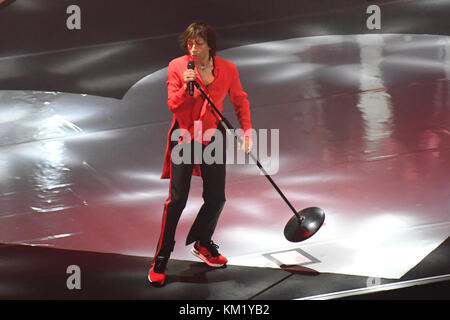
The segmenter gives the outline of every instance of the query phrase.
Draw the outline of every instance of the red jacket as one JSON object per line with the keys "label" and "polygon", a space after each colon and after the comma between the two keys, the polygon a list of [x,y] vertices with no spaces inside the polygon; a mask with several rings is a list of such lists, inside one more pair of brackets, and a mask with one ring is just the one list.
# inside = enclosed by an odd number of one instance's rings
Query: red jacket
{"label": "red jacket", "polygon": [[[161,179],[170,178],[171,160],[171,151],[169,147],[171,133],[176,121],[178,122],[180,128],[189,131],[192,140],[194,137],[194,121],[202,120],[202,135],[206,130],[217,128],[219,120],[213,109],[197,88],[195,88],[192,98],[184,87],[183,73],[187,70],[187,66],[189,59],[189,55],[184,55],[173,60],[169,63],[167,76],[168,102],[169,109],[173,112],[173,118],[171,127],[168,134],[166,151]],[[250,117],[250,104],[247,98],[247,94],[243,90],[241,85],[237,68],[233,63],[216,56],[214,58],[214,81],[207,86],[205,86],[197,70],[197,81],[221,113],[223,112],[223,101],[228,92],[239,122],[244,132],[252,128]],[[193,175],[201,176],[199,165],[195,165]],[[209,141],[203,141],[205,145]]]}

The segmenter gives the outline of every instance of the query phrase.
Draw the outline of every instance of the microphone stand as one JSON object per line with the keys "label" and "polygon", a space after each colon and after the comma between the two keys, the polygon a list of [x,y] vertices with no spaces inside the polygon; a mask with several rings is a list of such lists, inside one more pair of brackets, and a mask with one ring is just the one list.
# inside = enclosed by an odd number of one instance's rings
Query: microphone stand
{"label": "microphone stand", "polygon": [[[219,117],[219,120],[222,126],[228,134],[230,131],[242,146],[243,142],[242,139],[235,133],[232,124],[224,117],[211,100],[207,95],[199,84],[195,81],[193,81],[194,84],[202,94],[207,100],[212,107],[215,112]],[[263,172],[265,176],[280,195],[282,198],[300,221],[303,221],[305,218],[299,215],[296,210],[288,200],[283,193],[270,176],[254,155],[249,151],[249,156],[255,161],[259,169]]]}

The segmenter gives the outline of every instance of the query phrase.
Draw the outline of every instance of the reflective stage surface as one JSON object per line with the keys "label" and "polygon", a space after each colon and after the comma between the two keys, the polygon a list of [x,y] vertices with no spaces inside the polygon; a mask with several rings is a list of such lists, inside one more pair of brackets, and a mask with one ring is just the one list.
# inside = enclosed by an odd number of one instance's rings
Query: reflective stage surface
{"label": "reflective stage surface", "polygon": [[[423,35],[356,35],[310,37],[255,44],[221,51],[218,55],[234,62],[238,67],[242,83],[250,98],[254,129],[279,129],[279,163],[272,177],[297,209],[318,205],[326,211],[325,224],[315,236],[302,243],[290,243],[284,238],[283,228],[293,214],[256,166],[251,164],[227,166],[227,201],[213,239],[233,265],[260,266],[278,268],[280,264],[304,264],[315,271],[398,279],[447,238],[450,233],[450,102],[449,88],[450,68],[450,37]],[[27,91],[0,91],[0,243],[15,243],[150,257],[154,254],[160,230],[163,205],[168,193],[168,180],[159,180],[171,115],[166,105],[166,68],[144,78],[133,86],[121,100],[80,94]],[[184,244],[187,233],[202,203],[201,178],[193,177],[188,203],[179,224],[173,258],[197,261]],[[238,127],[233,108],[227,100],[224,114]],[[59,68],[74,68],[84,60],[63,60]]]}

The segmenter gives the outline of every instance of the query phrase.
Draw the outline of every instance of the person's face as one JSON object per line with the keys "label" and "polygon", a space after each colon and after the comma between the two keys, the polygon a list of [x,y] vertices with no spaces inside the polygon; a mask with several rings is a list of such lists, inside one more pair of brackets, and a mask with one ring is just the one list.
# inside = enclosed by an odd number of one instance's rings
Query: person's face
{"label": "person's face", "polygon": [[191,55],[194,59],[199,59],[201,60],[208,57],[210,48],[207,43],[206,40],[201,37],[195,37],[197,38],[189,39],[187,43],[188,50]]}

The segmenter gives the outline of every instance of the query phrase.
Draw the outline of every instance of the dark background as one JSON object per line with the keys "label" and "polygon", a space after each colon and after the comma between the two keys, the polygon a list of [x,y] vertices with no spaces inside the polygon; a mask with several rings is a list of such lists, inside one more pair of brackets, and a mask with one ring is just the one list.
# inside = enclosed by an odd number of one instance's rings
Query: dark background
{"label": "dark background", "polygon": [[[206,21],[217,29],[219,39],[218,50],[259,42],[310,36],[376,33],[403,33],[448,35],[450,31],[450,0],[404,0],[382,1],[344,0],[286,0],[282,1],[268,0],[241,0],[237,1],[199,0],[191,1],[169,0],[164,1],[144,0],[19,0],[7,1],[0,5],[0,90],[44,90],[82,93],[121,98],[134,83],[146,75],[166,66],[171,59],[182,54],[177,42],[177,37],[189,23],[195,20]],[[77,4],[81,10],[81,30],[68,30],[66,26],[67,15],[66,10],[70,4]],[[369,30],[366,26],[367,15],[366,10],[371,3],[381,7],[381,30]],[[81,57],[90,62],[77,69],[58,69],[58,63],[62,58],[67,59],[69,55],[75,61]],[[83,85],[84,79],[90,79],[96,84],[88,86]],[[109,47],[115,53],[105,54]]]}

